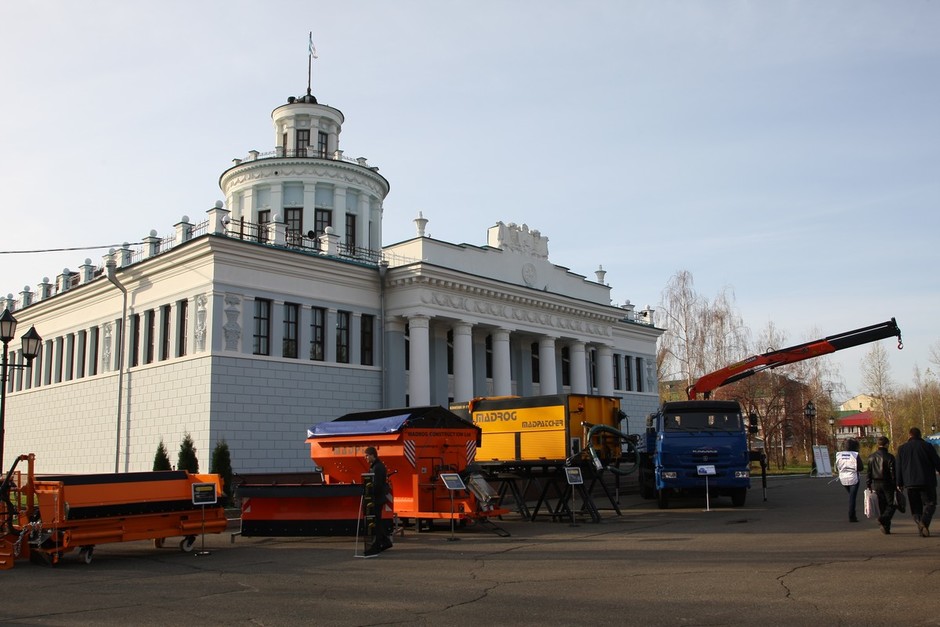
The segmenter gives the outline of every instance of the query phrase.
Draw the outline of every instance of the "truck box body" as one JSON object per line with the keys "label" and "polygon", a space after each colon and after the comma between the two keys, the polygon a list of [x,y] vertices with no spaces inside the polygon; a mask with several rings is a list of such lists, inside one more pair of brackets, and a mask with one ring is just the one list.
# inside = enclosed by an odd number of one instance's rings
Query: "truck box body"
{"label": "truck box body", "polygon": [[[532,397],[479,398],[468,403],[451,405],[451,411],[468,417],[482,432],[481,444],[477,451],[476,460],[478,464],[487,465],[511,463],[538,464],[561,462],[582,450],[587,429],[582,423],[600,424],[617,428],[621,417],[619,398],[576,394],[558,394]],[[613,457],[620,457],[620,440],[602,434],[595,445],[604,449],[606,454]]]}

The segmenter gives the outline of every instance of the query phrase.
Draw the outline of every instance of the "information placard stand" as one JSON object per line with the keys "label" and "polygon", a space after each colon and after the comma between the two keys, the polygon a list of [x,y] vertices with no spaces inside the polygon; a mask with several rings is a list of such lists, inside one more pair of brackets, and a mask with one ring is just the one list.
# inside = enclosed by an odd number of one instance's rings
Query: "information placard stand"
{"label": "information placard stand", "polygon": [[709,490],[708,477],[716,475],[716,470],[714,465],[699,465],[697,468],[697,475],[705,477],[706,511],[710,511],[710,495]]}
{"label": "information placard stand", "polygon": [[466,486],[463,480],[458,473],[441,473],[440,477],[444,483],[450,494],[451,512],[451,537],[447,540],[452,541],[460,540],[455,535],[455,521],[454,498],[454,492],[458,490],[466,490]]}
{"label": "information placard stand", "polygon": [[565,467],[565,476],[572,496],[572,500],[570,509],[571,515],[571,521],[569,525],[573,527],[579,526],[576,521],[574,507],[574,486],[583,486],[583,476],[580,468],[576,467]]}
{"label": "information placard stand", "polygon": [[202,514],[202,531],[201,550],[195,553],[196,556],[203,556],[210,555],[210,551],[205,549],[205,507],[208,505],[215,505],[217,502],[217,487],[215,483],[194,483],[192,486],[192,504],[201,506]]}

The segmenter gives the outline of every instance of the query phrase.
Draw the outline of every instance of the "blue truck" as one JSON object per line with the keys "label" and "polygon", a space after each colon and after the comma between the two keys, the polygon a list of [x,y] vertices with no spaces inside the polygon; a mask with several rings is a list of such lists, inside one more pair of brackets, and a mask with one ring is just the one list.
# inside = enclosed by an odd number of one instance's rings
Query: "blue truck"
{"label": "blue truck", "polygon": [[638,448],[639,463],[638,476],[641,497],[648,499],[656,498],[659,508],[667,508],[669,499],[674,495],[704,493],[707,484],[710,495],[730,496],[733,506],[744,506],[750,484],[750,465],[751,455],[748,442],[748,434],[757,432],[756,416],[745,418],[739,403],[734,401],[691,400],[664,402],[657,412],[648,416],[645,434],[641,436]]}
{"label": "blue truck", "polygon": [[730,496],[734,506],[744,506],[750,482],[750,462],[763,459],[761,452],[749,450],[748,435],[758,433],[757,415],[745,417],[741,405],[735,400],[709,400],[711,393],[717,388],[767,370],[890,337],[897,337],[899,349],[903,348],[901,332],[894,317],[884,322],[797,345],[753,356],[702,376],[687,389],[688,401],[664,402],[657,412],[648,417],[645,433],[638,440],[640,496],[649,499],[656,498],[661,509],[667,507],[670,496],[685,492],[704,492],[707,484],[709,493]]}

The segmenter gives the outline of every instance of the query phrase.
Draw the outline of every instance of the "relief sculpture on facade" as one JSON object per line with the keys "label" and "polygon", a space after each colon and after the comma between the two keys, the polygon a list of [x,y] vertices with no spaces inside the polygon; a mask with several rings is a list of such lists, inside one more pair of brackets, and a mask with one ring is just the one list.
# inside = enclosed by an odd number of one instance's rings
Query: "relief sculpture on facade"
{"label": "relief sculpture on facade", "polygon": [[195,297],[196,311],[195,331],[196,351],[201,352],[205,351],[205,343],[207,332],[207,326],[206,322],[207,316],[207,304],[208,300],[205,294],[200,294]]}
{"label": "relief sculpture on facade", "polygon": [[234,351],[238,350],[241,337],[241,331],[239,323],[240,309],[241,299],[235,295],[226,295],[224,312],[226,321],[223,327],[225,342],[225,349]]}

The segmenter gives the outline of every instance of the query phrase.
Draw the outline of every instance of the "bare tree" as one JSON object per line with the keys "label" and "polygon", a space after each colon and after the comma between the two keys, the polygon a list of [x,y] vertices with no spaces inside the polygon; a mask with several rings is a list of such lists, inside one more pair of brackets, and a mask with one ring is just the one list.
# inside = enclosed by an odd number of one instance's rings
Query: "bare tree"
{"label": "bare tree", "polygon": [[661,381],[682,380],[689,387],[701,376],[718,369],[746,356],[748,332],[734,306],[734,297],[730,289],[724,288],[712,302],[696,292],[692,275],[687,271],[678,271],[664,289],[659,310],[659,325],[667,330],[660,339],[657,362]]}
{"label": "bare tree", "polygon": [[888,437],[895,442],[895,426],[890,404],[895,390],[890,373],[890,366],[885,348],[881,343],[874,343],[862,360],[861,368],[863,383],[867,394],[877,400],[878,410],[882,413],[884,421],[888,427]]}

